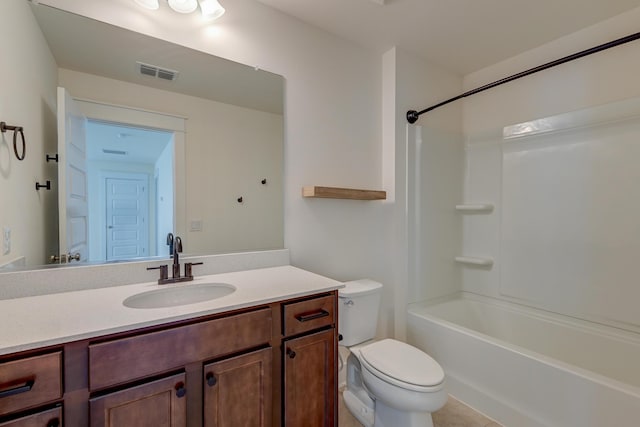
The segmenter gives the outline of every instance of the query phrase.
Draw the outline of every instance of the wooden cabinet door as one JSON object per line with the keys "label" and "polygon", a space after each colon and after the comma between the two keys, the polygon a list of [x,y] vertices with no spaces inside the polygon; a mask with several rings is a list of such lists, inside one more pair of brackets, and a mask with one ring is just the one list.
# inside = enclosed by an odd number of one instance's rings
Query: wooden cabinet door
{"label": "wooden cabinet door", "polygon": [[186,426],[186,390],[184,373],[129,388],[90,400],[90,409],[91,427],[181,427]]}
{"label": "wooden cabinet door", "polygon": [[204,366],[204,427],[266,427],[272,425],[272,348],[266,348],[258,351],[209,364]]}
{"label": "wooden cabinet door", "polygon": [[335,329],[325,331],[289,340],[283,342],[284,352],[284,424],[288,427],[334,427],[336,423],[336,403],[337,399],[335,361],[336,356]]}
{"label": "wooden cabinet door", "polygon": [[58,407],[27,416],[11,421],[3,423],[0,423],[0,427],[62,427],[62,410]]}

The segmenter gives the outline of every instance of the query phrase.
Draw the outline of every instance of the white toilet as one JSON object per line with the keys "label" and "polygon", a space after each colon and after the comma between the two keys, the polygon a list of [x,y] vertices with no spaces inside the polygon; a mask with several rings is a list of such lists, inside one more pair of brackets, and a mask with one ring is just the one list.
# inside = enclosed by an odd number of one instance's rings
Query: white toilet
{"label": "white toilet", "polygon": [[427,354],[416,348],[400,341],[389,339],[374,341],[382,287],[380,283],[365,279],[346,283],[344,288],[339,290],[339,331],[342,337],[340,344],[349,348],[350,354],[347,360],[347,386],[343,395],[345,404],[352,414],[366,427],[433,427],[431,412],[438,410],[446,403],[447,394],[444,388],[444,372],[439,364]]}

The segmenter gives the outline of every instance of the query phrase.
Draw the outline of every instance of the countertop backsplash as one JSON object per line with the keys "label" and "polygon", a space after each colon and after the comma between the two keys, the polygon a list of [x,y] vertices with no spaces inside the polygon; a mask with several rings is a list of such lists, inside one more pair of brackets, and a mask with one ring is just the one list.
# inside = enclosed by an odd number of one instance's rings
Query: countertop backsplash
{"label": "countertop backsplash", "polygon": [[[173,259],[155,259],[151,260],[109,264],[68,266],[61,268],[56,267],[0,273],[0,300],[9,299],[115,286],[127,285],[135,283],[150,282],[157,280],[159,276],[158,270],[147,271],[147,267],[154,267],[164,264],[171,264]],[[288,249],[273,250],[201,256],[186,256],[181,259],[181,265],[185,262],[203,262],[203,264],[194,267],[194,277],[198,276],[289,265],[290,261]]]}

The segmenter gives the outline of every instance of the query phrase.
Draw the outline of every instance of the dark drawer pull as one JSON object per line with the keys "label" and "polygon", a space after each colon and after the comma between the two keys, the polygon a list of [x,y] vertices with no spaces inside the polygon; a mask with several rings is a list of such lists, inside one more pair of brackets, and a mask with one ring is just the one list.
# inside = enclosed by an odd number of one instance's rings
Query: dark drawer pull
{"label": "dark drawer pull", "polygon": [[323,309],[320,310],[320,311],[312,313],[296,315],[295,317],[298,321],[303,322],[309,321],[329,316],[330,314],[329,312]]}
{"label": "dark drawer pull", "polygon": [[35,383],[35,380],[28,380],[26,381],[22,381],[18,386],[7,389],[0,391],[0,398],[3,398],[22,393],[29,392],[33,387]]}
{"label": "dark drawer pull", "polygon": [[60,422],[58,418],[54,418],[48,422],[47,427],[58,427],[60,426]]}

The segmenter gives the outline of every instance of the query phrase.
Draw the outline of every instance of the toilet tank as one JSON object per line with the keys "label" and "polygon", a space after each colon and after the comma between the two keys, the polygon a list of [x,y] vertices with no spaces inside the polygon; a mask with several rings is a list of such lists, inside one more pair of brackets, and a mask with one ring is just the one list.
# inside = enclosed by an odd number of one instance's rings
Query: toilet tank
{"label": "toilet tank", "polygon": [[340,345],[351,346],[372,339],[376,336],[376,332],[382,287],[382,284],[368,279],[363,279],[344,283],[345,287],[338,290],[339,301],[338,302],[338,316],[339,333],[343,336]]}

